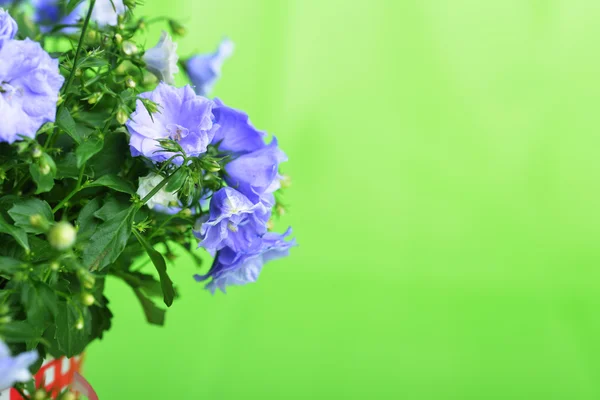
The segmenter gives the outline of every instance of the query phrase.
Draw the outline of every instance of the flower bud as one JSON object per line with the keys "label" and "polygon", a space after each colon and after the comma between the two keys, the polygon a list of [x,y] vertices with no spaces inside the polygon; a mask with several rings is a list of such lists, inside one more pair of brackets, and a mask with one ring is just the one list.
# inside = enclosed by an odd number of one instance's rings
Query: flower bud
{"label": "flower bud", "polygon": [[152,114],[156,113],[158,111],[158,107],[157,103],[153,102],[152,100],[146,99],[141,99],[142,102],[147,110]]}
{"label": "flower bud", "polygon": [[129,41],[124,41],[122,44],[122,48],[124,53],[129,56],[133,55],[138,53],[138,49],[136,45],[133,42]]}
{"label": "flower bud", "polygon": [[136,0],[124,0],[124,5],[128,8],[132,10],[136,7],[137,3],[136,4]]}
{"label": "flower bud", "polygon": [[266,226],[269,231],[273,230],[274,228],[274,223],[272,219],[269,219],[267,222]]}
{"label": "flower bud", "polygon": [[76,323],[75,328],[78,330],[82,330],[84,327],[84,323],[82,319],[79,319]]}
{"label": "flower bud", "polygon": [[52,262],[50,265],[50,269],[53,271],[58,271],[60,268],[60,264],[57,262]]}
{"label": "flower bud", "polygon": [[49,174],[51,170],[50,166],[46,163],[43,163],[39,166],[40,172],[43,175],[47,175]]}
{"label": "flower bud", "polygon": [[95,41],[98,37],[98,33],[96,30],[92,29],[88,29],[87,34],[88,39],[91,41]]}
{"label": "flower bud", "polygon": [[93,93],[93,94],[87,98],[87,102],[90,104],[95,104],[100,101],[103,96],[103,94],[99,92]]}
{"label": "flower bud", "polygon": [[41,148],[37,146],[33,148],[32,153],[31,153],[33,158],[40,158],[42,155],[43,154],[41,149],[39,149]]}
{"label": "flower bud", "polygon": [[216,172],[220,170],[221,168],[220,164],[215,160],[213,159],[209,159],[205,158],[201,160],[201,165],[206,171],[211,172]]}
{"label": "flower bud", "polygon": [[121,34],[117,33],[118,34],[115,34],[114,38],[116,43],[119,45],[123,42],[123,39]]}
{"label": "flower bud", "polygon": [[169,20],[169,25],[172,32],[176,35],[183,36],[186,34],[186,30],[184,26],[178,22],[174,20]]}
{"label": "flower bud", "polygon": [[285,207],[280,204],[277,204],[275,207],[275,211],[277,215],[282,216],[286,213]]}
{"label": "flower bud", "polygon": [[78,67],[75,71],[75,76],[77,77],[81,77],[83,73],[81,69],[79,68]]}
{"label": "flower bud", "polygon": [[123,125],[127,122],[129,118],[128,113],[123,110],[124,109],[119,109],[116,114],[116,118],[119,123],[119,124]]}
{"label": "flower bud", "polygon": [[183,217],[191,217],[192,215],[192,211],[188,208],[184,208],[186,209],[181,210],[181,212],[180,212]]}
{"label": "flower bud", "polygon": [[71,392],[65,392],[60,399],[61,400],[76,400],[76,396]]}
{"label": "flower bud", "polygon": [[129,88],[134,88],[136,87],[136,83],[134,79],[130,76],[127,76],[125,79],[125,85]]}
{"label": "flower bud", "polygon": [[34,393],[33,400],[43,400],[47,399],[47,394],[43,389],[39,389]]}
{"label": "flower bud", "polygon": [[29,222],[33,227],[38,228],[42,231],[47,231],[49,228],[49,221],[43,216],[39,214],[34,214],[29,217]]}
{"label": "flower bud", "polygon": [[74,245],[76,238],[76,231],[74,227],[68,222],[62,221],[53,226],[50,230],[48,236],[48,240],[51,246],[56,249],[60,251],[66,250],[70,248]]}
{"label": "flower bud", "polygon": [[93,296],[94,295],[88,294],[90,293],[86,293],[81,295],[81,302],[86,306],[90,306],[94,304],[95,300]]}

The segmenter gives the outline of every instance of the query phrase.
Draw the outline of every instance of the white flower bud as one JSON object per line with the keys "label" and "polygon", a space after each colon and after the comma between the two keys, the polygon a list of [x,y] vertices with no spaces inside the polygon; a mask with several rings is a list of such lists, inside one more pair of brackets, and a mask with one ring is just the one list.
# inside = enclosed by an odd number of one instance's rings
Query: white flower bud
{"label": "white flower bud", "polygon": [[170,36],[164,31],[163,31],[159,40],[156,46],[146,51],[143,57],[148,69],[161,80],[168,84],[174,85],[174,74],[179,73],[177,49],[177,44],[173,42]]}
{"label": "white flower bud", "polygon": [[[173,203],[178,204],[178,199],[176,193],[167,192],[164,187],[156,193],[146,204],[151,209],[157,206],[167,208],[169,208]],[[157,185],[161,183],[164,178],[162,176],[152,173],[144,177],[139,178],[139,186],[137,193],[142,199],[151,192]]]}
{"label": "white flower bud", "polygon": [[69,223],[64,221],[60,222],[53,226],[48,234],[48,240],[51,246],[56,249],[62,251],[66,250],[70,248],[74,245],[76,238],[76,229]]}

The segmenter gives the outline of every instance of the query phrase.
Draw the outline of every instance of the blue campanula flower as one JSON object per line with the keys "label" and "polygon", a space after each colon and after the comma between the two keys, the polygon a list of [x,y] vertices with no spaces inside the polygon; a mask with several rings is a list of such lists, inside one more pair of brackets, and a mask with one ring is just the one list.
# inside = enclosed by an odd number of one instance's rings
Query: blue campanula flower
{"label": "blue campanula flower", "polygon": [[33,378],[28,368],[37,360],[38,356],[35,351],[26,352],[18,355],[15,357],[11,357],[9,349],[4,342],[0,341],[0,392],[11,387],[16,383],[21,382],[26,382]]}
{"label": "blue campanula flower", "polygon": [[254,204],[242,194],[236,190],[225,186],[213,194],[210,204],[209,214],[202,217],[198,222],[199,226],[194,233],[201,240],[199,246],[206,248],[210,252],[215,252],[227,246],[234,251],[245,251],[258,244],[258,240],[266,231],[266,226],[270,213],[262,203]]}
{"label": "blue campanula flower", "polygon": [[17,32],[18,28],[16,21],[12,18],[8,12],[0,8],[0,49],[5,42],[14,38]]}
{"label": "blue campanula flower", "polygon": [[265,146],[264,141],[265,133],[258,130],[250,123],[248,115],[243,112],[224,105],[219,99],[214,99],[217,106],[213,109],[215,129],[215,134],[212,143],[219,146],[219,150],[232,152],[239,155],[248,153],[259,149]]}
{"label": "blue campanula flower", "polygon": [[186,64],[186,68],[195,90],[200,95],[208,95],[212,90],[214,85],[220,76],[223,63],[232,55],[234,47],[233,42],[228,39],[224,39],[220,44],[218,48],[214,53],[205,55],[197,55],[190,58]]}
{"label": "blue campanula flower", "polygon": [[[154,91],[143,93],[140,97],[151,100],[159,105],[159,111],[150,116],[142,102],[138,99],[135,111],[126,125],[131,135],[130,140],[131,152],[133,156],[144,156],[155,162],[165,161],[171,157],[172,153],[163,151],[157,139],[171,139],[177,141],[188,156],[197,156],[205,152],[214,135],[212,116],[213,101],[196,95],[190,85],[178,89],[161,82]],[[183,161],[179,158],[173,161],[179,164]]]}
{"label": "blue campanula flower", "polygon": [[194,277],[198,282],[213,278],[206,286],[213,294],[217,288],[224,292],[226,287],[230,285],[241,285],[256,281],[265,263],[272,260],[287,256],[290,248],[296,245],[295,239],[286,242],[286,238],[291,234],[291,227],[283,234],[269,232],[263,235],[260,241],[260,245],[246,252],[237,252],[228,247],[220,250],[208,274],[204,275],[195,275]]}
{"label": "blue campanula flower", "polygon": [[143,57],[143,59],[146,64],[147,68],[161,80],[172,85],[174,84],[174,74],[179,72],[178,64],[177,45],[164,30],[156,46],[146,51]]}
{"label": "blue campanula flower", "polygon": [[55,121],[55,116],[59,91],[65,79],[59,74],[58,60],[52,59],[48,53],[43,50],[39,43],[26,39],[22,41],[12,40],[5,43],[0,49],[0,142],[13,143],[21,135],[33,138],[43,123]]}
{"label": "blue campanula flower", "polygon": [[97,0],[95,4],[94,8],[92,12],[91,19],[95,22],[101,27],[108,25],[112,26],[116,26],[118,23],[118,16],[124,14],[128,8],[124,4],[123,0]]}
{"label": "blue campanula flower", "polygon": [[242,155],[226,165],[226,171],[228,175],[226,179],[228,185],[238,190],[254,203],[261,202],[261,201],[270,207],[274,205],[273,192],[280,188],[280,181],[282,177],[278,172],[278,167],[281,162],[287,161],[287,157],[283,151],[279,148],[275,136],[270,143],[257,150],[247,154]]}
{"label": "blue campanula flower", "polygon": [[[39,24],[42,32],[49,32],[52,28],[52,26],[57,24],[64,25],[70,25],[74,24],[85,15],[86,8],[86,2],[79,4],[70,14],[65,15],[59,0],[32,0],[32,5],[34,9],[34,21]],[[72,27],[62,29],[62,31],[66,33],[73,33],[77,31],[77,28]]]}

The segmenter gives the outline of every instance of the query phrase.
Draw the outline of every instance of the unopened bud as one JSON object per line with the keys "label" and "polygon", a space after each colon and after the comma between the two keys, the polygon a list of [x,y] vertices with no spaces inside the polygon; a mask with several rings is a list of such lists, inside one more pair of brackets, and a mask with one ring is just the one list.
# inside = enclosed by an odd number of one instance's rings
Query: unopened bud
{"label": "unopened bud", "polygon": [[133,55],[138,53],[138,49],[136,45],[133,42],[129,41],[124,41],[122,44],[122,48],[124,53],[129,56]]}
{"label": "unopened bud", "polygon": [[136,83],[134,79],[130,76],[127,76],[125,79],[125,85],[129,88],[134,88],[136,87]]}
{"label": "unopened bud", "polygon": [[36,146],[32,151],[32,157],[35,158],[39,158],[41,157],[43,153],[41,149],[40,148]]}
{"label": "unopened bud", "polygon": [[62,221],[53,226],[50,230],[48,236],[48,240],[51,246],[56,249],[60,251],[66,250],[70,248],[74,245],[76,238],[76,231],[74,227],[68,222]]}
{"label": "unopened bud", "polygon": [[47,394],[43,389],[39,389],[34,393],[33,400],[43,400],[47,399]]}
{"label": "unopened bud", "polygon": [[211,159],[203,159],[202,162],[202,166],[206,171],[211,172],[216,172],[220,170],[221,168],[220,164],[215,160]]}
{"label": "unopened bud", "polygon": [[77,77],[81,77],[83,73],[81,69],[79,68],[78,67],[75,71],[75,76]]}
{"label": "unopened bud", "polygon": [[40,172],[43,175],[47,175],[50,173],[51,169],[49,165],[47,163],[43,163],[43,164],[39,166]]}
{"label": "unopened bud", "polygon": [[116,43],[119,45],[123,42],[123,39],[121,34],[117,33],[118,34],[115,34],[114,38]]}
{"label": "unopened bud", "polygon": [[291,182],[291,177],[287,175],[283,175],[280,181],[281,188],[287,188],[291,187],[292,181]]}
{"label": "unopened bud", "polygon": [[103,96],[103,94],[99,92],[96,92],[87,98],[87,102],[90,104],[95,104],[100,101]]}
{"label": "unopened bud", "polygon": [[141,99],[142,103],[144,104],[146,109],[152,114],[156,113],[158,111],[158,107],[157,103],[153,102],[152,100],[146,99]]}
{"label": "unopened bud", "polygon": [[176,35],[183,36],[186,34],[186,30],[184,26],[178,22],[174,20],[169,20],[169,24],[172,32]]}
{"label": "unopened bud", "polygon": [[95,41],[96,40],[98,36],[98,32],[97,31],[92,29],[88,29],[87,34],[88,39],[91,41]]}
{"label": "unopened bud", "polygon": [[76,323],[75,328],[78,330],[82,330],[84,326],[84,323],[82,319],[79,319]]}
{"label": "unopened bud", "polygon": [[71,392],[65,392],[60,399],[61,400],[76,400],[76,396]]}
{"label": "unopened bud", "polygon": [[86,306],[90,306],[94,304],[95,300],[92,294],[86,293],[87,294],[82,294],[81,299],[82,303]]}
{"label": "unopened bud", "polygon": [[180,212],[183,217],[191,217],[192,215],[192,211],[188,208],[184,208],[186,209],[181,210],[181,212]]}
{"label": "unopened bud", "polygon": [[49,228],[49,221],[43,216],[39,214],[34,214],[29,217],[29,222],[32,226],[41,230],[42,231],[47,231]]}
{"label": "unopened bud", "polygon": [[5,315],[1,317],[0,318],[0,324],[7,324],[11,322],[12,322],[12,317],[9,315]]}
{"label": "unopened bud", "polygon": [[129,117],[127,113],[123,109],[119,109],[116,114],[116,118],[119,123],[119,124],[123,125],[128,121]]}
{"label": "unopened bud", "polygon": [[274,228],[274,224],[272,220],[270,218],[267,222],[266,226],[269,231],[273,230]]}
{"label": "unopened bud", "polygon": [[50,265],[50,269],[53,271],[58,271],[60,267],[60,264],[57,262],[52,262]]}
{"label": "unopened bud", "polygon": [[275,213],[276,211],[277,215],[282,216],[284,215],[286,211],[284,207],[280,204],[277,204],[275,208]]}

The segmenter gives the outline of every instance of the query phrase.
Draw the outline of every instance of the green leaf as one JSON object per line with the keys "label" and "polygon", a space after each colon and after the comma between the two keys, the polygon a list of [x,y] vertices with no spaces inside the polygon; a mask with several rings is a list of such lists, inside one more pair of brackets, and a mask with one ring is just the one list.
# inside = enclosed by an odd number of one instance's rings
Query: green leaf
{"label": "green leaf", "polygon": [[61,159],[57,163],[57,171],[56,178],[59,179],[69,178],[74,179],[78,179],[79,175],[79,169],[77,166],[77,158],[74,152],[69,152]]}
{"label": "green leaf", "polygon": [[82,61],[77,67],[81,68],[102,67],[108,65],[108,60],[103,58],[91,57],[90,57],[83,60]]}
{"label": "green leaf", "polygon": [[91,270],[101,269],[114,262],[122,252],[126,246],[132,230],[133,220],[136,210],[135,206],[122,211],[116,214],[110,219],[99,225],[96,231],[90,239],[90,243],[84,250],[82,256],[84,264]]}
{"label": "green leaf", "polygon": [[0,336],[2,336],[7,343],[24,343],[31,340],[35,340],[40,338],[40,335],[38,331],[35,326],[26,321],[13,321],[0,327]]}
{"label": "green leaf", "polygon": [[39,193],[49,192],[54,186],[54,175],[51,170],[48,174],[43,174],[40,170],[40,166],[37,164],[31,164],[29,168],[30,173],[33,179],[37,186],[37,190],[36,190],[35,194],[41,194]]}
{"label": "green leaf", "polygon": [[93,235],[97,228],[98,222],[94,216],[94,213],[100,209],[100,200],[96,197],[87,203],[81,210],[76,221],[76,225],[78,229],[77,238],[78,242],[86,242]]}
{"label": "green leaf", "polygon": [[[84,350],[88,343],[91,330],[91,317],[87,308],[79,309],[67,302],[59,304],[58,313],[55,320],[56,324],[55,338],[59,348],[68,358],[79,354]],[[83,329],[77,329],[77,325],[80,321],[84,323]]]}
{"label": "green leaf", "polygon": [[104,203],[102,207],[97,211],[94,214],[95,217],[103,221],[106,221],[112,218],[114,215],[130,208],[130,203],[123,202],[113,197],[109,197]]}
{"label": "green leaf", "polygon": [[163,294],[164,303],[169,307],[172,305],[175,294],[173,283],[167,273],[166,263],[162,254],[157,251],[135,230],[132,231],[140,243],[144,248],[148,254],[159,275]]}
{"label": "green leaf", "polygon": [[11,275],[18,271],[24,263],[21,261],[10,257],[6,257],[0,256],[0,274]]}
{"label": "green leaf", "polygon": [[26,252],[30,252],[30,248],[28,242],[28,238],[26,232],[22,229],[14,226],[14,225],[7,223],[3,216],[0,213],[0,233],[4,233],[9,235],[13,237]]}
{"label": "green leaf", "polygon": [[44,282],[31,280],[24,283],[21,287],[21,301],[24,305],[27,316],[27,321],[37,326],[42,326],[48,322],[52,322],[58,313],[58,298],[54,291]]}
{"label": "green leaf", "polygon": [[63,130],[77,143],[81,143],[82,139],[81,135],[77,130],[75,122],[70,113],[66,107],[60,107],[56,118],[56,122],[59,127]]}
{"label": "green leaf", "polygon": [[182,186],[188,176],[188,171],[184,168],[180,168],[171,176],[165,188],[166,192],[175,192],[179,190]]}
{"label": "green leaf", "polygon": [[134,195],[135,191],[133,185],[128,181],[116,175],[110,174],[112,175],[104,175],[92,182],[87,185],[89,187],[97,187],[102,186],[110,188],[114,190],[132,195]]}
{"label": "green leaf", "polygon": [[[15,222],[16,226],[23,228],[26,232],[31,233],[38,234],[46,232],[50,224],[54,219],[51,208],[47,202],[34,198],[32,199],[24,200],[16,203],[8,212],[11,217]],[[38,215],[42,220],[34,226],[30,220],[33,215]]]}
{"label": "green leaf", "polygon": [[120,173],[127,157],[123,157],[129,150],[128,140],[125,134],[113,132],[105,137],[105,141],[103,149],[97,154],[89,160],[88,165],[90,165],[96,178],[108,174],[116,174]]}
{"label": "green leaf", "polygon": [[163,326],[165,321],[165,315],[166,311],[156,306],[152,300],[147,297],[139,289],[133,288],[134,291],[137,297],[141,304],[147,320],[151,324]]}
{"label": "green leaf", "polygon": [[77,160],[77,167],[79,168],[91,158],[96,154],[102,150],[104,143],[103,137],[95,135],[90,135],[87,139],[80,143],[75,152]]}

